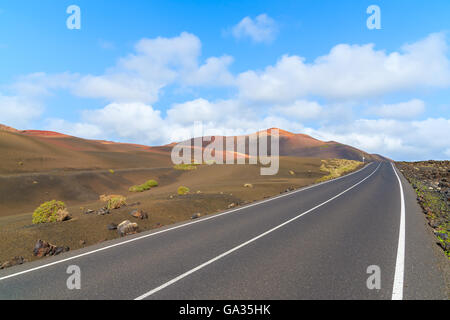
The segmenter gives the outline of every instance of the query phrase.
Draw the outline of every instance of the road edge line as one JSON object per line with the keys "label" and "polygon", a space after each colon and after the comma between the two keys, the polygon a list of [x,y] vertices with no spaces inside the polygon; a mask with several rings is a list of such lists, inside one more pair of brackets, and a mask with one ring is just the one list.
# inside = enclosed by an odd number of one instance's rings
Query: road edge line
{"label": "road edge line", "polygon": [[400,217],[399,238],[398,243],[396,263],[394,279],[393,285],[392,300],[403,300],[404,278],[405,251],[405,204],[404,193],[402,183],[400,178],[395,168],[393,163],[391,161],[391,165],[396,176],[397,177],[400,189],[401,201]]}

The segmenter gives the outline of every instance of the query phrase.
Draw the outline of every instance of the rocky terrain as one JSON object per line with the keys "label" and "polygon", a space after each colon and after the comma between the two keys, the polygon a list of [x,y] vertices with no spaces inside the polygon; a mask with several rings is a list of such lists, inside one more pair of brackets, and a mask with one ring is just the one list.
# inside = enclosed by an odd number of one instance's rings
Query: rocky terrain
{"label": "rocky terrain", "polygon": [[418,201],[422,208],[430,226],[434,229],[438,244],[445,252],[450,259],[450,212],[449,208],[450,200],[450,190],[449,186],[450,174],[450,161],[422,161],[420,162],[398,162],[397,166],[416,191]]}

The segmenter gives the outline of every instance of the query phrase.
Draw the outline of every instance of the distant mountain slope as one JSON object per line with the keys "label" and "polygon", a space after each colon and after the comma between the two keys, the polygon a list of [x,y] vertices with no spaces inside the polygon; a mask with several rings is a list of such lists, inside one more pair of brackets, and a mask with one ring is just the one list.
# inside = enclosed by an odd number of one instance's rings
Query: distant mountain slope
{"label": "distant mountain slope", "polygon": [[[142,145],[83,139],[51,131],[28,130],[20,131],[4,125],[0,125],[0,174],[34,172],[61,170],[105,169],[114,168],[142,168],[172,166],[170,155],[174,143],[166,146],[152,147]],[[371,155],[356,148],[335,142],[327,142],[321,141],[304,134],[295,134],[280,129],[280,156],[288,156],[310,158],[339,158],[355,160],[361,160],[363,156],[368,160],[380,160],[385,158],[378,155]],[[203,141],[203,149],[211,142]],[[246,150],[248,150],[248,134],[246,137]],[[211,140],[222,138],[225,142],[225,137],[217,136]],[[248,157],[245,155],[234,155],[239,156]]]}
{"label": "distant mountain slope", "polygon": [[62,170],[81,170],[104,169],[134,168],[167,167],[171,165],[169,152],[155,148],[131,144],[116,143],[104,141],[88,140],[61,134],[55,132],[30,130],[24,131],[13,130],[5,126],[0,126],[0,174],[8,174]]}
{"label": "distant mountain slope", "polygon": [[[379,160],[385,160],[387,159],[379,155],[368,153],[351,146],[332,141],[326,142],[317,139],[305,134],[296,134],[283,130],[279,129],[279,150],[280,156],[287,156],[307,158],[318,158],[325,159],[336,158],[362,161],[363,157],[364,157],[366,161]],[[215,142],[215,139],[223,139],[223,145],[225,146],[226,137],[222,136],[214,136],[209,139]],[[245,135],[246,141],[246,149],[248,153],[249,135]],[[205,138],[202,145],[204,149],[210,142],[209,140],[205,141]],[[203,138],[199,138],[191,139],[191,145],[195,146],[195,141]],[[237,142],[237,137],[234,138],[235,145]],[[271,131],[271,129],[269,129],[269,136]],[[270,152],[270,145],[269,147],[269,154]]]}

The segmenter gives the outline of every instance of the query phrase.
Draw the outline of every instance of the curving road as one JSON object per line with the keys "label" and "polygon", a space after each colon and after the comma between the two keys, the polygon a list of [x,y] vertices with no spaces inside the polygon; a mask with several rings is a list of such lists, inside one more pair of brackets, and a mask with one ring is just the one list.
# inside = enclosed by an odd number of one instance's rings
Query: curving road
{"label": "curving road", "polygon": [[[5,270],[0,271],[0,299],[446,299],[445,283],[432,248],[433,240],[425,224],[425,220],[416,202],[414,192],[404,178],[395,172],[391,162],[370,164],[356,172],[341,178],[223,213],[110,242]],[[68,290],[66,283],[68,278],[67,267],[77,265],[81,271],[81,290]],[[372,274],[367,272],[371,265],[380,271],[380,289],[369,289],[366,282]]]}

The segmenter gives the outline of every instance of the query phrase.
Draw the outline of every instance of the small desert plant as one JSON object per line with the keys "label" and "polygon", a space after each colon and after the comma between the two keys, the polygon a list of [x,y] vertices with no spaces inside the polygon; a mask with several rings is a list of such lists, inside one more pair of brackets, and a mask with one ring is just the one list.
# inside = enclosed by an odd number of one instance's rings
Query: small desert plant
{"label": "small desert plant", "polygon": [[189,188],[184,186],[180,186],[178,189],[178,191],[177,191],[179,195],[184,195],[190,192],[190,189]]}
{"label": "small desert plant", "polygon": [[105,195],[101,195],[100,198],[101,201],[107,202],[107,209],[111,210],[112,209],[117,209],[121,207],[122,206],[126,205],[126,197],[119,195],[111,195],[107,196]]}
{"label": "small desert plant", "polygon": [[64,202],[60,201],[53,200],[44,203],[39,206],[34,212],[32,218],[32,223],[35,224],[54,222],[61,221],[61,215],[68,215],[66,206]]}
{"label": "small desert plant", "polygon": [[322,160],[322,164],[320,168],[321,171],[328,173],[328,175],[324,176],[315,182],[321,182],[337,178],[345,174],[355,170],[364,164],[358,161],[353,160],[341,159],[329,159],[327,160]]}
{"label": "small desert plant", "polygon": [[172,167],[176,170],[181,170],[185,171],[196,170],[198,165],[199,164],[179,164]]}
{"label": "small desert plant", "polygon": [[155,180],[149,180],[143,184],[130,187],[129,190],[131,192],[141,192],[149,190],[154,187],[156,187],[158,186],[158,182]]}
{"label": "small desert plant", "polygon": [[112,175],[113,174],[116,172],[112,169],[109,169],[109,171]]}

